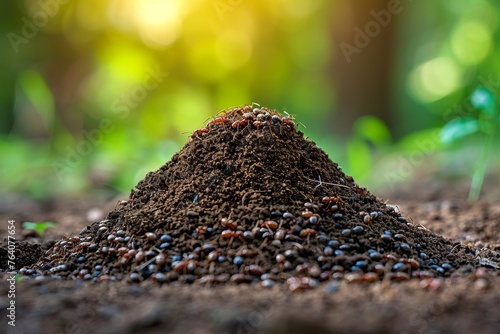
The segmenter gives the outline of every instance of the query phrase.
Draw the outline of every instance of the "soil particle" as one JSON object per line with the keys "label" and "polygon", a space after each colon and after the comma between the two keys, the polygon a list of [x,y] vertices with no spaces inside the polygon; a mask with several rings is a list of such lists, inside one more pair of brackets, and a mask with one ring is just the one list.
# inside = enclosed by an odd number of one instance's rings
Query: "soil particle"
{"label": "soil particle", "polygon": [[219,113],[205,128],[195,131],[184,148],[156,172],[148,173],[132,192],[128,201],[122,203],[103,220],[91,224],[78,235],[57,242],[34,267],[46,274],[65,278],[101,281],[113,280],[172,282],[207,284],[264,282],[286,282],[292,291],[315,288],[322,281],[345,278],[349,282],[401,281],[417,277],[448,276],[460,267],[476,264],[476,251],[439,236],[416,224],[357,184],[313,142],[305,139],[292,118],[268,109],[244,106]]}
{"label": "soil particle", "polygon": [[[42,249],[39,244],[22,241],[14,241],[6,239],[0,242],[0,270],[12,271],[17,270],[23,267],[31,265],[38,261],[42,255]],[[14,251],[12,254],[12,249]]]}

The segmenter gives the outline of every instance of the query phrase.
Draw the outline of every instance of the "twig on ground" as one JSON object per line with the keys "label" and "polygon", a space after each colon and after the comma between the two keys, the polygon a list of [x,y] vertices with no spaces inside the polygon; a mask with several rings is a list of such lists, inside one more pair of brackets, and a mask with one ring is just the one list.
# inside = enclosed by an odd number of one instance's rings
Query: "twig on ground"
{"label": "twig on ground", "polygon": [[317,180],[306,178],[307,179],[313,182],[317,182],[318,184],[315,188],[315,189],[318,188],[324,184],[329,185],[337,186],[346,188],[351,189],[353,189],[350,187],[345,185],[333,183],[325,182],[323,182],[320,175],[318,175],[319,182],[318,180]]}

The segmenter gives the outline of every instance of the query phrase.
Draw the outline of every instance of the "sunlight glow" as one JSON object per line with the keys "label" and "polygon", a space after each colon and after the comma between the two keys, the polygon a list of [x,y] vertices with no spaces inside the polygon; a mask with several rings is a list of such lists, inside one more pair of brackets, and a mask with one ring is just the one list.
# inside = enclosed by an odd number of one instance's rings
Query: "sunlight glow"
{"label": "sunlight glow", "polygon": [[149,47],[165,47],[173,43],[180,36],[182,28],[181,22],[183,18],[182,7],[183,1],[177,0],[132,0],[134,18],[139,29],[143,40]]}
{"label": "sunlight glow", "polygon": [[474,21],[470,21],[462,22],[454,31],[451,41],[453,52],[460,61],[465,64],[475,65],[481,62],[488,54],[492,45],[492,33],[486,24],[476,20]]}
{"label": "sunlight glow", "polygon": [[248,35],[244,35],[227,32],[228,33],[221,34],[216,42],[216,53],[219,60],[221,64],[228,68],[236,68],[243,65],[249,61],[252,51],[252,47],[251,42],[248,37]]}
{"label": "sunlight glow", "polygon": [[408,90],[414,99],[420,102],[427,103],[433,102],[446,96],[458,89],[461,85],[462,72],[460,67],[452,58],[446,57],[438,57],[420,65],[413,70],[409,77],[408,84]]}

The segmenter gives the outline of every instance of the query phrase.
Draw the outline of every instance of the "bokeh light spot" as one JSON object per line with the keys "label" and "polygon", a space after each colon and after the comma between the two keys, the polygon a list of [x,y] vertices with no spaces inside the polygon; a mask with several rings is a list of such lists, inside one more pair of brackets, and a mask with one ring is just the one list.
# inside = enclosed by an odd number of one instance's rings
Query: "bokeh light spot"
{"label": "bokeh light spot", "polygon": [[488,54],[491,48],[492,42],[492,35],[487,25],[479,21],[464,21],[455,30],[452,36],[451,43],[452,49],[458,60],[467,65],[475,65],[482,61]]}
{"label": "bokeh light spot", "polygon": [[250,58],[252,51],[251,44],[247,35],[238,35],[234,33],[228,32],[220,35],[216,42],[216,53],[220,63],[228,68],[236,68],[241,66],[245,64]]}
{"label": "bokeh light spot", "polygon": [[460,87],[461,84],[462,70],[452,58],[446,57],[438,57],[416,67],[410,75],[408,83],[408,90],[411,96],[417,101],[425,103],[433,102],[442,98],[453,92]]}
{"label": "bokeh light spot", "polygon": [[133,3],[136,23],[141,33],[141,37],[146,44],[151,47],[165,47],[173,43],[180,36],[182,28],[181,21],[183,17],[181,6],[182,2],[174,0],[135,0]]}

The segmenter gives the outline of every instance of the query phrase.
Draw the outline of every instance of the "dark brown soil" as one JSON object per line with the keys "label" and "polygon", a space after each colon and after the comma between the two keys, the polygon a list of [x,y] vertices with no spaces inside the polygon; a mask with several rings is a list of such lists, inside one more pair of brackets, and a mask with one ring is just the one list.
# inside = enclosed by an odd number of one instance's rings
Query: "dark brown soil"
{"label": "dark brown soil", "polygon": [[21,241],[13,240],[10,244],[12,249],[14,250],[13,257],[8,255],[12,255],[12,253],[9,253],[9,243],[7,238],[0,242],[0,270],[9,270],[9,257],[16,260],[12,261],[14,270],[18,270],[26,266],[29,266],[38,261],[42,255],[42,247],[38,244],[32,243],[25,241]]}
{"label": "dark brown soil", "polygon": [[[500,207],[494,203],[467,204],[462,201],[438,199],[428,202],[423,195],[425,188],[411,187],[422,197],[420,202],[390,200],[400,208],[394,209],[361,188],[311,142],[306,141],[289,119],[264,118],[261,125],[243,124],[243,112],[231,111],[225,116],[230,122],[211,123],[205,131],[197,131],[190,142],[167,164],[141,181],[128,200],[102,220],[90,225],[84,218],[95,203],[62,200],[43,210],[27,209],[23,202],[0,211],[0,219],[17,221],[17,239],[36,240],[46,252],[41,261],[16,282],[16,333],[303,333],[497,333],[500,323],[497,306],[500,302],[500,277],[498,269],[500,245],[497,233],[500,220]],[[22,231],[20,224],[22,220],[35,221],[52,220],[60,223],[43,242]],[[0,284],[0,307],[5,310],[13,298],[7,297],[12,285],[3,278]],[[37,256],[20,248],[20,256],[32,259]],[[7,325],[8,317],[2,316],[1,328],[15,329]],[[0,227],[0,237],[7,236],[5,227]],[[234,263],[237,256],[242,256],[243,264]],[[157,256],[165,253],[165,258],[158,263]],[[124,256],[132,250],[133,256]]]}
{"label": "dark brown soil", "polygon": [[40,273],[76,279],[143,281],[150,278],[162,283],[176,281],[207,284],[260,281],[267,287],[286,280],[292,290],[316,287],[320,281],[345,278],[349,281],[407,280],[413,277],[447,276],[459,269],[469,273],[476,263],[476,252],[438,236],[404,218],[394,207],[389,206],[356,184],[312,142],[306,139],[290,118],[268,109],[245,107],[230,110],[210,121],[206,128],[196,131],[186,146],[158,171],[148,174],[133,190],[129,200],[102,220],[91,225],[78,235],[58,242],[35,267],[21,271],[32,277]]}
{"label": "dark brown soil", "polygon": [[[497,333],[500,326],[498,307],[500,300],[500,272],[488,268],[487,286],[482,286],[474,276],[458,278],[443,278],[439,289],[423,288],[420,283],[428,280],[410,280],[405,282],[350,284],[341,281],[334,283],[325,282],[315,289],[292,294],[286,286],[265,289],[256,284],[246,285],[221,285],[217,286],[187,285],[177,282],[161,285],[148,281],[137,284],[122,282],[105,282],[97,283],[46,278],[42,281],[22,280],[16,286],[17,322],[11,333],[258,333],[465,333]],[[391,201],[407,213],[410,207],[416,211],[412,215],[414,222],[426,222],[425,226],[431,230],[441,229],[444,236],[464,240],[468,236],[472,238],[471,246],[478,242],[478,247],[487,244],[483,239],[487,230],[479,226],[500,222],[500,206],[496,203],[469,204],[462,201],[427,201],[423,198],[419,204],[403,200]],[[38,217],[47,217],[61,224],[51,232],[54,236],[68,230],[77,233],[87,224],[85,217],[89,209],[95,207],[96,203],[62,200],[44,213],[24,211],[27,220],[36,221]],[[8,305],[8,284],[4,278],[0,282],[0,305],[4,310]],[[18,216],[3,212],[0,217],[4,222]],[[3,314],[0,328],[7,328],[8,319]],[[500,250],[499,238],[488,243]],[[459,226],[468,225],[468,232],[461,231]],[[412,186],[413,190],[423,193],[425,189]],[[489,212],[488,220],[483,220],[483,212]],[[477,224],[467,223],[473,217]],[[457,209],[449,212],[450,205]],[[117,202],[112,200],[111,207]]]}

